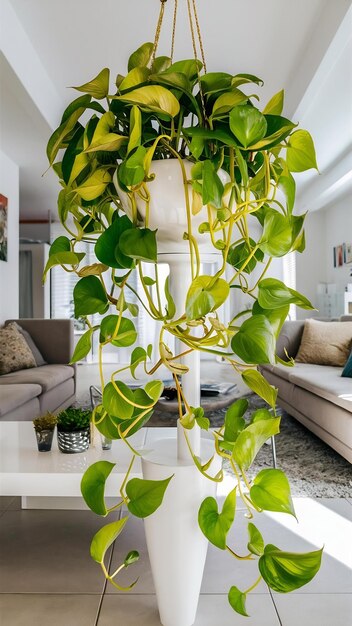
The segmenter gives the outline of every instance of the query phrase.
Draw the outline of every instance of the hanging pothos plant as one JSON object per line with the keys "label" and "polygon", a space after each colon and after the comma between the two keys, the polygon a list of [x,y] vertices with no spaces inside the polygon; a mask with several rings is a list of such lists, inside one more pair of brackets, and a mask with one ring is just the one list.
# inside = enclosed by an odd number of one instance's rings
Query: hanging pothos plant
{"label": "hanging pothos plant", "polygon": [[[224,357],[248,386],[267,403],[268,408],[255,411],[248,423],[243,419],[249,402],[239,399],[227,410],[222,426],[214,430],[214,452],[230,462],[239,486],[228,495],[220,513],[214,498],[206,498],[199,509],[199,525],[206,538],[221,550],[229,549],[226,538],[235,518],[236,493],[242,498],[250,517],[263,509],[295,515],[287,478],[280,469],[263,469],[250,483],[246,474],[264,442],[279,431],[280,418],[275,413],[277,392],[256,369],[258,364],[283,362],[275,353],[276,339],[292,304],[311,310],[311,302],[276,278],[264,278],[272,259],[304,248],[303,215],[294,215],[295,183],[292,173],[317,167],[312,137],[282,115],[284,92],[279,92],[260,111],[256,89],[263,82],[253,75],[215,72],[201,74],[202,64],[195,59],[173,62],[166,56],[153,57],[153,43],[145,43],[129,57],[127,75],[118,75],[111,91],[109,70],[105,68],[91,81],[74,89],[84,93],[65,109],[60,125],[48,142],[47,156],[61,182],[57,215],[69,234],[53,241],[45,273],[57,264],[80,277],[74,289],[75,318],[85,318],[87,329],[77,344],[71,363],[81,360],[90,350],[94,332],[99,334],[100,362],[104,346],[128,347],[139,341],[132,317],[138,315],[138,307],[131,300],[132,293],[152,318],[160,322],[159,354],[153,355],[151,346],[133,348],[129,367],[133,377],[139,365],[151,376],[164,364],[174,377],[185,435],[196,426],[208,431],[209,421],[202,408],[189,406],[177,377],[188,370],[166,344],[167,333],[182,341],[186,350],[199,350]],[[104,485],[115,464],[103,461],[91,465],[82,479],[82,493],[89,507],[102,517],[123,504],[136,517],[150,516],[161,504],[169,481],[150,481],[128,478],[136,453],[128,438],[148,422],[164,387],[161,381],[153,379],[142,388],[132,390],[118,378],[118,370],[106,385],[101,362],[102,401],[92,416],[97,429],[108,438],[123,439],[133,452],[131,465],[120,492],[121,499],[109,510],[104,501]],[[153,161],[174,159],[178,162],[183,180],[186,227],[182,239],[189,252],[192,276],[183,314],[178,317],[168,283],[161,286],[157,269],[158,248],[157,227],[150,208],[154,182]],[[321,551],[299,554],[286,552],[266,542],[252,521],[248,523],[248,554],[240,559],[258,560],[260,576],[274,591],[289,592],[309,582],[320,568]],[[128,521],[127,516],[102,528],[92,540],[91,553],[115,587],[117,572],[137,560],[139,554],[132,551],[112,577],[104,565],[104,554]],[[240,312],[227,326],[220,321],[216,310],[239,289],[254,301],[251,309]],[[223,257],[220,269],[213,276],[201,274],[200,250],[204,242]],[[228,598],[234,610],[246,616],[246,591],[232,586]],[[84,254],[75,250],[81,241],[93,245],[97,263],[84,266]],[[145,296],[137,294],[130,278],[137,271]],[[261,235],[254,240],[249,227],[251,220],[259,224]],[[260,266],[259,279],[250,287],[248,276]],[[198,471],[207,476],[207,469],[192,452]],[[90,316],[102,315],[100,324],[91,325]],[[214,479],[220,482],[223,478],[222,470]]]}

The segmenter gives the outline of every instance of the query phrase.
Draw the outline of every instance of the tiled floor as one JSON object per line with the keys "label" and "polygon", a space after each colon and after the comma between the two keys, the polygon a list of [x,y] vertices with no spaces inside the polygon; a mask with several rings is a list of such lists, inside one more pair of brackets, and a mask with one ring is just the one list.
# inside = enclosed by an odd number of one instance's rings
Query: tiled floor
{"label": "tiled floor", "polygon": [[[48,511],[20,510],[19,498],[0,498],[0,626],[135,626],[160,626],[143,531],[143,522],[132,519],[112,550],[110,567],[115,569],[130,549],[139,549],[141,560],[125,572],[125,578],[118,579],[122,584],[140,576],[139,582],[131,593],[122,594],[105,585],[99,566],[92,562],[89,555],[90,538],[103,521],[87,511]],[[275,514],[260,514],[255,522],[266,539],[282,548],[298,551],[312,550],[324,544],[325,550],[321,571],[309,585],[290,595],[270,593],[262,582],[248,598],[247,609],[251,617],[244,618],[234,613],[227,602],[227,591],[232,584],[244,589],[256,579],[256,572],[252,562],[240,567],[229,555],[210,546],[208,554],[195,626],[234,626],[243,624],[257,626],[347,626],[351,623],[352,607],[352,501],[345,499],[322,499],[296,498],[295,503],[299,524],[290,516]],[[230,534],[230,545],[242,551],[247,541],[243,511],[239,508],[234,526]]]}

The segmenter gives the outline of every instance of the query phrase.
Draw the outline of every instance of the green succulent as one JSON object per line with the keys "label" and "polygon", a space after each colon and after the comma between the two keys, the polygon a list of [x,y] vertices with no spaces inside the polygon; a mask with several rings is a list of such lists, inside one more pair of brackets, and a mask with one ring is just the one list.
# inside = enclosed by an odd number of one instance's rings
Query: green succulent
{"label": "green succulent", "polygon": [[91,417],[91,411],[78,408],[73,408],[71,407],[66,409],[59,413],[57,420],[58,430],[66,432],[73,432],[82,430],[88,427],[90,423]]}
{"label": "green succulent", "polygon": [[42,416],[39,416],[33,420],[33,422],[34,428],[36,432],[41,432],[47,430],[54,430],[55,426],[57,423],[57,418],[53,413],[49,412],[48,412]]}

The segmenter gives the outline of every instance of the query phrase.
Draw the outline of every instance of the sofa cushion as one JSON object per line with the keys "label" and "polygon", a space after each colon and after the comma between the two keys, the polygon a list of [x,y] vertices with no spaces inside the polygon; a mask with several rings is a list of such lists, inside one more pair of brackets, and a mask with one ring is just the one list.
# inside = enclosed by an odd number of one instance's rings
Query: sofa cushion
{"label": "sofa cushion", "polygon": [[[24,338],[33,355],[37,366],[41,366],[47,364],[43,357],[41,353],[33,340],[29,332],[23,328],[15,322],[13,322],[16,328],[21,334]],[[6,327],[9,323],[5,323]]]}
{"label": "sofa cushion", "polygon": [[329,401],[334,404],[340,406],[350,412],[352,412],[352,382],[348,379],[341,377],[341,368],[329,366],[322,366],[310,364],[297,364],[291,371],[289,379],[293,384]]}
{"label": "sofa cushion", "polygon": [[37,384],[4,384],[0,386],[0,417],[4,417],[8,413],[26,403],[41,394],[41,386]]}
{"label": "sofa cushion", "polygon": [[290,374],[292,371],[292,366],[286,366],[279,364],[278,364],[274,366],[266,364],[260,366],[261,371],[269,372],[273,372],[274,373],[281,378],[288,381],[290,380],[289,378]]}
{"label": "sofa cushion", "polygon": [[42,392],[46,392],[74,376],[74,368],[66,365],[45,365],[43,366],[11,373],[0,377],[0,385],[7,384],[13,384],[34,383],[41,386]]}
{"label": "sofa cushion", "polygon": [[296,358],[296,362],[309,363],[320,365],[337,366],[344,367],[350,351],[352,340],[352,322],[323,322],[308,318],[305,322],[301,343]]}
{"label": "sofa cushion", "polygon": [[60,409],[65,402],[66,405],[70,404],[66,401],[71,400],[71,403],[74,402],[75,396],[74,379],[70,378],[47,392],[41,395],[39,398],[41,414],[42,414],[48,411],[55,413],[59,408]]}
{"label": "sofa cushion", "polygon": [[26,341],[21,333],[16,329],[16,324],[12,323],[7,326],[0,329],[0,374],[5,374],[28,368],[36,367],[36,363],[33,355]]}

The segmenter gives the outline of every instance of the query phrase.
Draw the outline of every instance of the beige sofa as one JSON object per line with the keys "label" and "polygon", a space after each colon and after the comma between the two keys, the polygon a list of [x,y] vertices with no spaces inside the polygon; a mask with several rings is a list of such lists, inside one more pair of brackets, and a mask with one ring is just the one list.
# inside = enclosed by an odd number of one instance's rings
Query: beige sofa
{"label": "beige sofa", "polygon": [[[340,377],[343,368],[302,363],[297,363],[292,367],[287,367],[279,364],[274,366],[264,365],[260,368],[267,381],[278,389],[278,405],[295,418],[334,449],[352,464],[352,378]],[[287,360],[284,350],[285,347],[290,356],[295,357],[298,351],[304,327],[304,321],[288,321],[284,324],[277,343],[277,353],[282,359]],[[352,316],[345,316],[340,320],[351,320]]]}
{"label": "beige sofa", "polygon": [[68,364],[73,353],[73,320],[60,319],[20,319],[15,321],[23,328],[28,331],[47,364],[37,367],[21,370],[0,376],[0,419],[8,421],[23,421],[30,420],[49,411],[55,412],[69,406],[75,401],[76,385],[76,368]]}

